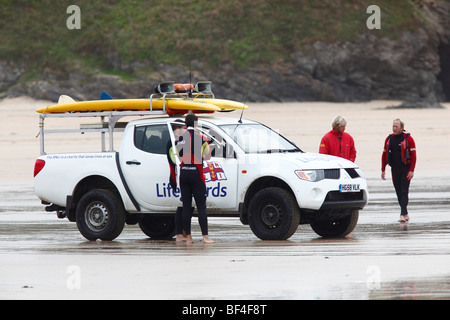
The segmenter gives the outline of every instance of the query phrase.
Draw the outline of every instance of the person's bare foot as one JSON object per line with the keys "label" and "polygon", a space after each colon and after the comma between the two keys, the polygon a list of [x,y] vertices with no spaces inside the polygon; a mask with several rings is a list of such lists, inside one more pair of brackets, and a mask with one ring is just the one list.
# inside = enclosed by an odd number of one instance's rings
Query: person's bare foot
{"label": "person's bare foot", "polygon": [[194,241],[192,237],[193,236],[189,234],[189,235],[186,236],[186,243],[190,244],[194,243]]}
{"label": "person's bare foot", "polygon": [[208,235],[203,235],[203,243],[215,243],[215,241],[211,239],[210,239]]}
{"label": "person's bare foot", "polygon": [[187,237],[182,234],[177,234],[176,237],[176,242],[185,242],[187,241]]}

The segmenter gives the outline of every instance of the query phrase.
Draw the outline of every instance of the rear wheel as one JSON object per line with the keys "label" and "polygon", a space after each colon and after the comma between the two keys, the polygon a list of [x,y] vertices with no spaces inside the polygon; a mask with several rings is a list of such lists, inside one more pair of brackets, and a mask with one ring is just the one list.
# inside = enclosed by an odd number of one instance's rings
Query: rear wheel
{"label": "rear wheel", "polygon": [[277,187],[271,187],[262,190],[255,194],[249,204],[248,217],[249,224],[254,234],[259,238],[263,240],[286,240],[294,234],[298,227],[300,220],[300,210],[293,195],[285,190]]}
{"label": "rear wheel", "polygon": [[139,226],[144,233],[149,237],[156,240],[166,239],[170,239],[174,236],[176,232],[175,225],[175,218],[172,216],[146,216],[141,218],[139,222]]}
{"label": "rear wheel", "polygon": [[349,209],[347,214],[338,218],[334,219],[333,218],[329,219],[320,220],[312,221],[311,224],[312,229],[319,235],[323,237],[345,237],[353,231],[356,226],[359,216],[359,210],[353,210]]}
{"label": "rear wheel", "polygon": [[77,206],[76,213],[76,220],[77,226],[81,234],[88,240],[95,240],[99,239],[104,240],[112,240],[119,236],[124,227],[126,215],[122,204],[119,198],[111,191],[103,189],[96,189],[88,192],[81,198]]}

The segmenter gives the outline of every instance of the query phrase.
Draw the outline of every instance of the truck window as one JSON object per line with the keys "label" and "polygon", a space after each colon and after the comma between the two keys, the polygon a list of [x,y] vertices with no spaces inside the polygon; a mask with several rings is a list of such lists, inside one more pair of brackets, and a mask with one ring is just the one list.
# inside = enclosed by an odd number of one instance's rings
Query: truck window
{"label": "truck window", "polygon": [[220,127],[243,149],[245,153],[265,153],[288,152],[302,152],[297,146],[270,128],[260,124],[235,124],[233,125],[224,125]]}
{"label": "truck window", "polygon": [[[209,128],[205,126],[200,126],[202,127],[197,127],[198,131],[199,131],[204,135],[205,135],[207,139],[211,149],[211,153],[213,157],[224,157],[222,158],[228,157],[227,154],[228,146],[226,142],[221,135],[212,129]],[[232,152],[228,152],[228,153],[233,154]]]}
{"label": "truck window", "polygon": [[166,147],[170,137],[167,125],[165,124],[158,125],[151,125],[135,127],[134,138],[134,143],[135,147],[141,150],[149,153],[162,154],[166,154]]}

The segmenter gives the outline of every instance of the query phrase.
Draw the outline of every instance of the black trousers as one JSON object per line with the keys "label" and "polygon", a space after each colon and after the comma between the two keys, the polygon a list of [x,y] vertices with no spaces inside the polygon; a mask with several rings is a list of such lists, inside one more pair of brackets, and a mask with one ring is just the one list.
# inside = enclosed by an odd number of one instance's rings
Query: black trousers
{"label": "black trousers", "polygon": [[[183,232],[183,225],[182,218],[183,208],[182,206],[177,208],[175,216],[176,234],[182,234]],[[195,208],[193,207],[191,207],[191,216],[193,213]]]}
{"label": "black trousers", "polygon": [[206,186],[201,176],[199,169],[195,166],[183,165],[180,170],[180,185],[182,201],[183,205],[182,220],[183,229],[187,235],[191,234],[192,204],[192,197],[194,197],[198,213],[198,219],[203,236],[208,234],[208,226],[206,210]]}
{"label": "black trousers", "polygon": [[407,180],[407,174],[411,166],[401,166],[397,167],[393,166],[395,167],[391,167],[392,177],[393,183],[396,193],[399,204],[401,208],[401,215],[407,215],[408,213],[407,208],[409,200],[409,191],[410,181]]}

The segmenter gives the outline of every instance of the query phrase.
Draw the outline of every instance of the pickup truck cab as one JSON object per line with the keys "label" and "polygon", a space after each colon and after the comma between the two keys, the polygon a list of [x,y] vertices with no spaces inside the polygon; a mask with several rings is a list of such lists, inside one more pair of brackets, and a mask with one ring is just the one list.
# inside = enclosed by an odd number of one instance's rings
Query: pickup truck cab
{"label": "pickup truck cab", "polygon": [[[208,139],[212,152],[211,159],[203,162],[207,191],[207,216],[230,216],[239,217],[242,223],[248,225],[257,237],[264,240],[278,240],[287,239],[295,233],[299,224],[309,224],[318,235],[325,237],[340,237],[348,235],[356,226],[360,210],[367,204],[368,198],[367,184],[362,172],[354,163],[341,158],[320,154],[304,152],[293,143],[265,125],[255,121],[206,115],[199,117],[198,131]],[[175,232],[174,213],[181,204],[179,188],[173,189],[169,183],[169,166],[166,154],[168,141],[174,142],[173,124],[178,117],[158,116],[130,121],[124,128],[119,151],[109,150],[96,153],[80,153],[46,154],[41,147],[41,156],[36,160],[34,181],[35,193],[47,207],[45,211],[56,211],[59,218],[67,218],[76,223],[81,234],[89,240],[114,240],[122,231],[125,224],[138,224],[146,235],[155,239],[171,238]],[[113,130],[113,125],[103,131]]]}

